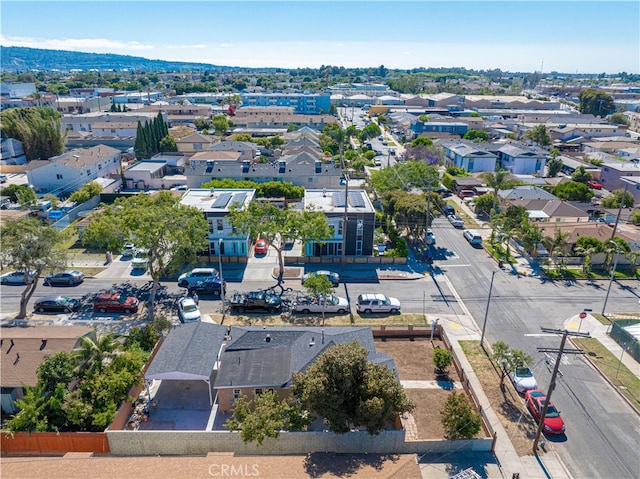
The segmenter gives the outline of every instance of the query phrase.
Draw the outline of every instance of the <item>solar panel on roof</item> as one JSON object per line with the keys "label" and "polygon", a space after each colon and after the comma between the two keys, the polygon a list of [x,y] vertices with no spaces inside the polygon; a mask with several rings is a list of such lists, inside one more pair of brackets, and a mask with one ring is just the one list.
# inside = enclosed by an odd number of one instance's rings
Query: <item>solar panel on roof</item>
{"label": "solar panel on roof", "polygon": [[333,194],[333,203],[335,207],[344,207],[345,205],[345,192],[343,191],[335,191]]}
{"label": "solar panel on roof", "polygon": [[350,204],[354,207],[364,207],[365,205],[364,199],[361,191],[349,191],[349,200]]}
{"label": "solar panel on roof", "polygon": [[212,206],[214,208],[225,208],[227,205],[232,196],[232,193],[228,192],[221,194],[215,201]]}
{"label": "solar panel on roof", "polygon": [[247,195],[246,191],[241,193],[238,193],[234,194],[232,202],[235,203],[239,203],[237,204],[243,205]]}

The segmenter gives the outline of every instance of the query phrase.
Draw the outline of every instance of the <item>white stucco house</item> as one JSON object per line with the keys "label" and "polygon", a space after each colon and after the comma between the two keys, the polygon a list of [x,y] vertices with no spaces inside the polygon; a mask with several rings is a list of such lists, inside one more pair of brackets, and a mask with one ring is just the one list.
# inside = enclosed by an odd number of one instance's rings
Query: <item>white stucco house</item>
{"label": "white stucco house", "polygon": [[31,161],[24,169],[29,183],[37,193],[69,194],[77,190],[90,181],[100,178],[107,178],[113,176],[119,176],[121,172],[120,150],[104,145],[100,145],[85,149],[75,149],[46,160]]}

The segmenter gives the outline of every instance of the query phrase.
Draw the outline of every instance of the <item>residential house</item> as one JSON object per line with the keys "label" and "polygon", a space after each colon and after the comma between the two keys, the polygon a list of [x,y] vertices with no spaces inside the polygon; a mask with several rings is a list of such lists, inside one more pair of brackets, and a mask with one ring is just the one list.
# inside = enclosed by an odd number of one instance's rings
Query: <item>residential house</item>
{"label": "residential house", "polygon": [[435,143],[443,147],[444,153],[449,163],[458,168],[464,168],[468,173],[494,172],[498,163],[498,155],[488,151],[472,141],[462,140],[437,140]]}
{"label": "residential house", "polygon": [[273,391],[282,399],[289,396],[294,374],[308,369],[322,353],[332,346],[356,341],[368,350],[367,361],[388,366],[398,376],[393,359],[388,355],[376,351],[371,329],[367,327],[333,327],[329,328],[311,327],[271,327],[267,328],[254,326],[241,327],[233,326],[230,331],[228,342],[224,349],[214,385],[217,394],[219,410],[223,412],[232,411],[234,402],[241,394],[251,400],[266,391]]}
{"label": "residential house", "polygon": [[98,178],[119,177],[121,170],[120,160],[121,152],[114,148],[104,145],[100,145],[85,149],[76,149],[66,152],[61,155],[45,160],[33,161],[26,165],[25,170],[29,183],[40,193],[68,194],[74,192],[85,184]]}
{"label": "residential house", "polygon": [[[109,129],[111,123],[120,125],[124,124],[126,125],[135,124],[136,126],[133,132],[134,137],[137,133],[137,121],[143,124],[147,121],[153,121],[156,117],[158,113],[146,112],[140,112],[138,110],[127,112],[106,112],[100,111],[81,114],[66,114],[61,117],[61,130],[64,132],[93,132],[95,125],[100,125],[100,130]],[[109,131],[105,136],[112,136],[115,134]],[[131,136],[130,131],[126,131],[124,136]],[[99,136],[97,132],[95,135]]]}
{"label": "residential house", "polygon": [[[583,124],[564,124],[556,127],[548,128],[549,135],[554,142],[579,142],[581,143],[593,138],[616,136],[624,136],[626,131],[626,126],[610,124],[603,124],[585,123]],[[528,127],[532,128],[537,125],[531,123]]]}
{"label": "residential house", "polygon": [[324,212],[333,230],[333,236],[322,242],[308,242],[305,246],[305,256],[342,256],[344,242],[346,256],[371,256],[373,252],[375,221],[375,210],[366,190],[350,189],[347,196],[344,189],[306,189],[304,199],[304,208],[312,206],[315,210]]}
{"label": "residential house", "polygon": [[125,180],[125,187],[128,189],[168,189],[177,186],[186,185],[186,177],[184,176],[185,164],[186,164],[185,155],[178,153],[161,153],[148,160],[138,161],[126,169],[123,173]]}
{"label": "residential house", "polygon": [[467,123],[461,122],[447,122],[431,121],[426,122],[418,121],[411,125],[411,129],[414,134],[418,136],[437,137],[453,137],[462,137],[468,131],[469,127]]}
{"label": "residential house", "polygon": [[216,138],[210,135],[204,135],[200,133],[195,133],[176,140],[177,151],[183,153],[190,155],[192,155],[199,152],[208,150],[213,144],[217,142]]}
{"label": "residential house", "polygon": [[22,142],[13,138],[2,138],[0,145],[1,149],[0,160],[0,165],[21,165],[27,163],[27,159],[24,150]]}
{"label": "residential house", "polygon": [[336,123],[338,120],[335,116],[327,114],[306,114],[296,113],[294,108],[290,107],[248,107],[244,106],[237,109],[233,121],[234,127],[233,132],[236,133],[259,129],[277,131],[288,128],[290,124],[296,125],[298,127],[308,127],[314,129],[322,130],[326,125]]}
{"label": "residential house", "polygon": [[543,149],[514,142],[504,144],[496,143],[488,145],[487,149],[498,156],[498,163],[501,168],[511,172],[513,174],[534,174],[541,177],[545,175],[545,171],[547,156],[547,152]]}
{"label": "residential house", "polygon": [[[596,238],[602,243],[607,243],[611,240],[611,236],[613,232],[613,226],[598,222],[587,222],[571,223],[573,222],[547,223],[542,222],[537,225],[545,237],[554,237],[557,231],[568,234],[567,239],[567,246],[565,251],[571,251],[579,238],[587,236]],[[631,246],[633,250],[637,251],[640,244],[640,229],[636,228],[635,234],[620,229],[616,231],[616,237],[625,241]]]}
{"label": "residential house", "polygon": [[215,256],[219,254],[223,256],[245,257],[249,255],[252,240],[249,236],[234,229],[231,225],[228,217],[231,206],[235,204],[239,209],[246,209],[255,196],[255,189],[190,189],[182,196],[180,203],[185,205],[192,206],[202,211],[209,225],[208,239],[209,243],[208,256]]}
{"label": "residential house", "polygon": [[18,412],[14,402],[24,396],[24,388],[28,386],[35,386],[38,380],[37,369],[46,357],[50,357],[59,352],[71,353],[81,347],[81,337],[90,337],[95,335],[94,329],[87,326],[32,326],[28,327],[1,328],[0,333],[0,347],[2,355],[2,368],[0,368],[1,403],[3,414],[13,414]]}
{"label": "residential house", "polygon": [[118,137],[136,137],[137,133],[137,121],[121,122],[110,121],[108,122],[95,122],[92,126],[92,132],[94,136],[101,137],[113,136]]}
{"label": "residential house", "polygon": [[589,219],[589,214],[582,210],[572,205],[557,198],[553,199],[513,199],[509,200],[509,205],[514,206],[522,206],[527,209],[530,219],[540,222],[559,223],[568,223],[587,222]]}
{"label": "residential house", "polygon": [[148,386],[153,381],[203,381],[207,384],[209,393],[209,403],[213,406],[213,393],[211,387],[219,368],[222,346],[227,334],[227,326],[204,322],[194,322],[172,326],[145,373],[145,382]]}
{"label": "residential house", "polygon": [[260,150],[255,143],[235,141],[228,140],[213,144],[207,149],[214,151],[229,151],[240,152],[241,154],[240,160],[243,161],[247,160],[252,162],[256,161],[258,156],[260,156]]}
{"label": "residential house", "polygon": [[518,186],[510,189],[500,190],[498,192],[499,199],[505,208],[509,206],[512,201],[521,200],[551,200],[558,199],[554,194],[549,193],[543,189],[532,185],[525,186]]}
{"label": "residential house", "polygon": [[606,162],[600,166],[600,182],[606,190],[612,191],[619,189],[626,189],[634,198],[635,204],[640,204],[640,161],[631,161],[625,162]]}

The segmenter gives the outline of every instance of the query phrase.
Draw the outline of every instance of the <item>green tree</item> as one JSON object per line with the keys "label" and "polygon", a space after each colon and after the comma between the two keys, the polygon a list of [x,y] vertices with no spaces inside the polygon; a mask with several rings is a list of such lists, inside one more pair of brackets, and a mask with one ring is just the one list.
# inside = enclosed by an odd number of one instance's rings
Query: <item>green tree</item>
{"label": "green tree", "polygon": [[543,147],[551,145],[552,141],[547,129],[546,125],[540,124],[532,128],[527,131],[524,136],[534,142]]}
{"label": "green tree", "polygon": [[370,172],[370,181],[379,196],[390,190],[403,190],[408,191],[414,188],[425,190],[427,186],[425,179],[432,179],[431,185],[435,187],[437,185],[438,171],[436,166],[428,164],[424,162],[404,162],[395,164],[391,167],[373,171]]}
{"label": "green tree", "polygon": [[160,140],[159,147],[159,152],[178,152],[176,141],[171,135],[166,135]]}
{"label": "green tree", "polygon": [[495,195],[492,193],[488,193],[483,195],[482,195],[474,200],[476,212],[485,212],[489,217],[494,209],[495,200],[494,199]]}
{"label": "green tree", "polygon": [[464,134],[463,139],[470,140],[476,142],[481,142],[489,140],[489,134],[483,130],[471,129]]}
{"label": "green tree", "polygon": [[437,373],[445,375],[452,361],[452,353],[449,349],[436,348],[434,351],[433,360]]}
{"label": "green tree", "polygon": [[562,170],[563,164],[562,160],[559,158],[560,150],[556,148],[551,148],[549,152],[549,160],[546,165],[547,167],[547,175],[552,178],[557,176],[560,172]]}
{"label": "green tree", "polygon": [[421,145],[424,146],[431,146],[433,145],[433,141],[425,136],[420,136],[411,141],[411,147],[414,148]]}
{"label": "green tree", "polygon": [[125,198],[118,198],[113,205],[105,207],[103,211],[93,217],[83,234],[83,242],[112,250],[119,248],[127,241],[135,238],[136,246],[148,249],[148,270],[153,282],[149,298],[148,318],[153,319],[155,298],[161,277],[170,275],[179,270],[184,263],[194,262],[198,253],[206,249],[208,245],[208,224],[202,212],[196,208],[180,204],[180,200],[167,191],[162,191],[156,195],[140,194]]}
{"label": "green tree", "polygon": [[217,135],[222,136],[229,128],[229,121],[225,115],[217,115],[213,117],[212,122],[213,127]]}
{"label": "green tree", "polygon": [[[19,271],[25,272],[25,287],[21,294],[18,318],[26,318],[27,310],[27,304],[37,288],[39,278],[45,270],[58,269],[66,264],[66,254],[60,245],[61,233],[51,226],[43,225],[37,218],[21,218],[6,221],[0,229],[0,243],[2,247],[0,251],[1,264],[14,268]],[[33,280],[27,283],[28,271],[32,271]]]}
{"label": "green tree", "polygon": [[481,177],[485,180],[488,186],[492,188],[494,193],[493,198],[494,202],[490,214],[493,215],[496,210],[498,197],[498,192],[503,186],[507,179],[508,171],[503,169],[498,168],[495,172],[485,172],[481,173]]}
{"label": "green tree", "polygon": [[634,225],[640,225],[640,210],[633,211],[629,218],[628,222]]}
{"label": "green tree", "polygon": [[607,118],[609,122],[614,124],[630,126],[630,122],[629,118],[623,113],[621,112],[617,112],[612,114]]}
{"label": "green tree", "polygon": [[479,414],[474,411],[469,400],[464,392],[459,393],[454,390],[448,398],[442,411],[441,410],[442,423],[444,427],[446,437],[453,440],[473,437],[480,431],[482,422]]}
{"label": "green tree", "polygon": [[37,201],[37,196],[34,191],[32,187],[22,185],[21,189],[16,189],[15,192],[17,199],[18,204],[20,205],[22,209],[28,209],[36,205]]}
{"label": "green tree", "polygon": [[372,122],[367,125],[362,129],[360,137],[361,141],[366,141],[366,140],[380,136],[382,132],[380,128],[377,124]]}
{"label": "green tree", "polygon": [[312,297],[320,301],[322,308],[322,322],[323,328],[325,321],[325,301],[321,299],[333,294],[334,290],[331,281],[326,276],[320,275],[316,275],[308,278],[304,283],[304,287]]}
{"label": "green tree", "polygon": [[98,195],[102,192],[102,186],[95,181],[90,181],[82,186],[81,188],[72,193],[68,200],[79,203],[83,203],[94,197]]}
{"label": "green tree", "polygon": [[253,401],[248,399],[245,395],[241,395],[235,400],[232,417],[225,422],[225,428],[232,430],[239,430],[243,442],[255,442],[260,446],[266,437],[277,438],[281,430],[302,430],[311,423],[307,414],[303,412],[298,401],[291,397],[281,401],[276,393],[272,391],[266,391],[261,394],[257,395]]}
{"label": "green tree", "polygon": [[518,236],[526,251],[533,256],[537,256],[538,250],[537,246],[543,241],[543,235],[539,227],[534,223],[527,220],[522,223],[518,232]]}
{"label": "green tree", "polygon": [[604,208],[620,208],[621,204],[624,208],[629,208],[633,207],[635,201],[633,195],[627,191],[626,193],[624,189],[617,189],[613,191],[612,190],[611,194],[601,200],[601,206]]}
{"label": "green tree", "polygon": [[492,346],[493,353],[492,358],[501,370],[501,385],[504,379],[504,378],[508,372],[517,370],[517,368],[526,367],[528,362],[533,361],[531,357],[527,355],[521,350],[511,348],[505,343],[501,341],[497,341]]}
{"label": "green tree", "polygon": [[55,209],[57,208],[60,203],[59,199],[56,195],[51,193],[48,193],[44,195],[43,199],[46,201],[50,201],[51,203],[51,207]]}
{"label": "green tree", "polygon": [[280,285],[284,271],[284,264],[282,254],[286,238],[291,238],[295,240],[300,240],[302,244],[312,241],[325,241],[332,235],[326,216],[322,212],[307,208],[303,210],[298,210],[290,208],[282,209],[268,203],[257,201],[252,201],[247,208],[241,209],[235,204],[231,206],[229,213],[229,221],[233,227],[255,239],[261,237],[267,240],[271,246],[278,254],[279,273],[278,281]]}
{"label": "green tree", "polygon": [[559,269],[558,257],[564,255],[566,251],[568,244],[569,233],[563,232],[558,228],[556,228],[552,237],[546,236],[542,242],[545,247],[549,253],[549,256],[556,266],[557,269]]}
{"label": "green tree", "polygon": [[13,108],[3,110],[0,114],[0,127],[3,137],[14,138],[22,142],[27,160],[46,159],[62,154],[65,148],[65,138],[61,131],[61,114],[50,107],[31,107],[27,108]]}
{"label": "green tree", "polygon": [[588,202],[594,195],[593,191],[584,183],[580,183],[573,181],[570,182],[560,183],[553,188],[552,193],[559,198],[566,201],[577,201]]}
{"label": "green tree", "polygon": [[67,385],[74,376],[75,368],[75,360],[73,354],[61,350],[52,356],[47,356],[37,368],[37,374],[38,380],[42,385],[46,393],[53,393],[59,384]]}
{"label": "green tree", "polygon": [[287,131],[290,132],[296,131],[300,128],[294,123],[289,123],[287,126]]}
{"label": "green tree", "polygon": [[588,236],[579,237],[574,246],[574,253],[584,258],[583,263],[583,272],[587,274],[590,270],[592,256],[602,250],[603,246],[601,242],[597,238]]}
{"label": "green tree", "polygon": [[320,415],[332,431],[342,434],[359,427],[365,427],[370,434],[376,434],[390,423],[398,415],[412,411],[415,407],[406,396],[393,371],[385,365],[372,363],[366,360],[370,351],[355,341],[328,347],[306,371],[294,374],[292,390],[304,409]]}
{"label": "green tree", "polygon": [[585,166],[579,166],[573,173],[571,176],[572,181],[580,183],[585,183],[585,184],[589,181],[593,179],[592,174],[586,170]]}
{"label": "green tree", "polygon": [[578,95],[579,103],[579,112],[585,114],[590,114],[604,118],[615,110],[615,105],[612,96],[601,90],[592,88],[588,88],[580,91]]}

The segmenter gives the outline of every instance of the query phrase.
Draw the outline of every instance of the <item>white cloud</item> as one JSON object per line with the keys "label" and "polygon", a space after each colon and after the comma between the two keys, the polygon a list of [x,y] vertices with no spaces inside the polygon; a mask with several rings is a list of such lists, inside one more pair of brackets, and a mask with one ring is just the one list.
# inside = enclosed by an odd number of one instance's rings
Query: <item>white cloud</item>
{"label": "white cloud", "polygon": [[228,48],[233,46],[232,44],[226,43],[222,43],[224,44],[220,44],[220,47],[224,48]]}
{"label": "white cloud", "polygon": [[188,45],[168,45],[167,48],[170,49],[202,49],[207,48],[207,45],[203,44],[192,44]]}
{"label": "white cloud", "polygon": [[5,46],[13,46],[35,48],[101,53],[118,53],[129,54],[133,52],[142,52],[155,50],[154,46],[150,44],[146,44],[135,41],[131,42],[125,42],[107,39],[92,38],[78,39],[74,38],[60,39],[49,39],[45,40],[29,37],[6,37],[0,34],[0,43]]}

